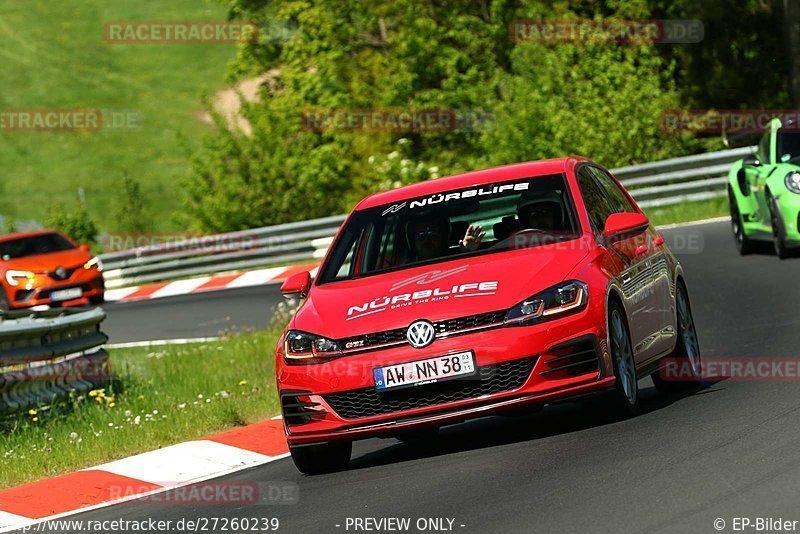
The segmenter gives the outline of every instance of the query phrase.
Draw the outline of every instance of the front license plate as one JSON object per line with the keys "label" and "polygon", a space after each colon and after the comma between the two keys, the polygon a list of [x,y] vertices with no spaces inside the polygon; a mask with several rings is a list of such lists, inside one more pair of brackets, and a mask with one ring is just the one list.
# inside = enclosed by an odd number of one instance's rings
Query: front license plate
{"label": "front license plate", "polygon": [[82,288],[70,288],[68,289],[53,291],[50,295],[51,301],[61,301],[75,299],[82,297]]}
{"label": "front license plate", "polygon": [[412,386],[432,383],[448,379],[475,374],[476,369],[472,350],[458,353],[378,368],[373,370],[376,390],[383,390],[392,389],[404,386]]}

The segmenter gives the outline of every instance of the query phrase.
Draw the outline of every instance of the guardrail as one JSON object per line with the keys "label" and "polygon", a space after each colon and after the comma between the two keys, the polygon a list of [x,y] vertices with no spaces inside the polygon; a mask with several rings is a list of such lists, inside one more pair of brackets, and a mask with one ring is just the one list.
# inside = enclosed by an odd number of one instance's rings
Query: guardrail
{"label": "guardrail", "polygon": [[[105,280],[108,288],[116,288],[187,277],[284,265],[321,259],[346,216],[342,215],[204,237],[201,246],[184,246],[179,249],[169,244],[149,246],[101,255],[105,268]],[[724,196],[727,171],[732,162],[752,152],[755,147],[744,147],[736,149],[707,153],[612,169],[612,173],[626,186],[642,208],[646,209]],[[239,243],[237,250],[230,251],[226,244]]]}
{"label": "guardrail", "polygon": [[100,307],[89,310],[68,308],[35,312],[3,312],[0,316],[0,414],[8,414],[68,397],[72,392],[81,393],[104,385],[109,379],[108,354],[101,346],[109,339],[100,330],[100,325],[106,315]]}
{"label": "guardrail", "polygon": [[707,153],[618,168],[610,170],[625,186],[643,209],[672,205],[688,202],[720,197],[726,194],[727,173],[732,163],[753,152],[756,147],[750,146]]}

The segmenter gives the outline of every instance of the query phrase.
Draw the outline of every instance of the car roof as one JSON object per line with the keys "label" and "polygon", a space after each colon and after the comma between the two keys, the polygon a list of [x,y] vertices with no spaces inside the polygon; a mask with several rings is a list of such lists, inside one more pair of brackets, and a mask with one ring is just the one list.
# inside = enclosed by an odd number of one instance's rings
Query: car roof
{"label": "car roof", "polygon": [[24,232],[13,233],[4,235],[0,235],[0,242],[3,242],[23,238],[27,238],[56,233],[60,235],[62,234],[55,230],[48,230],[40,230]]}
{"label": "car roof", "polygon": [[392,190],[374,194],[364,199],[356,206],[354,210],[362,210],[423,196],[474,186],[525,178],[563,173],[570,167],[586,159],[574,156],[568,157],[513,164],[434,179],[409,185]]}

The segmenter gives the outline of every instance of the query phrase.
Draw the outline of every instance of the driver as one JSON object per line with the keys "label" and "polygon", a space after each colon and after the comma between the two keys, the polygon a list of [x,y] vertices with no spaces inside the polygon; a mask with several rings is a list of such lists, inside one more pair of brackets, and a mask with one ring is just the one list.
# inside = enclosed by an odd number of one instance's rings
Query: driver
{"label": "driver", "polygon": [[[433,259],[447,255],[449,251],[450,223],[447,217],[434,214],[428,214],[408,222],[407,230],[411,249],[417,260],[426,260]],[[459,242],[459,251],[464,252],[469,252],[477,249],[485,236],[481,225],[470,225],[467,229],[465,235]]]}
{"label": "driver", "polygon": [[562,207],[560,202],[553,198],[544,197],[540,198],[524,198],[520,200],[517,209],[521,230],[529,229],[547,232],[551,232],[562,229]]}

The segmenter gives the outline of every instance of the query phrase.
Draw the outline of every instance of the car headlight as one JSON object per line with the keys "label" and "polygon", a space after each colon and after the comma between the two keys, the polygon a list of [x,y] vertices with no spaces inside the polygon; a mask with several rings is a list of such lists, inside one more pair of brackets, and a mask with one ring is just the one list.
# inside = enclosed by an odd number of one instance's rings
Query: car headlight
{"label": "car headlight", "polygon": [[510,309],[506,314],[505,323],[510,325],[521,324],[529,324],[548,320],[569,313],[575,312],[585,308],[588,302],[588,287],[584,282],[574,281],[565,282],[536,294]]}
{"label": "car headlight", "polygon": [[8,283],[12,286],[18,286],[21,280],[30,280],[35,277],[35,273],[29,271],[11,270],[6,271],[6,279]]}
{"label": "car headlight", "polygon": [[800,172],[792,171],[786,175],[785,180],[785,184],[788,189],[794,193],[800,194]]}
{"label": "car headlight", "polygon": [[103,270],[103,263],[99,257],[94,257],[85,263],[83,267],[88,270],[94,267],[100,272],[104,271]]}
{"label": "car headlight", "polygon": [[333,340],[312,334],[300,331],[290,330],[286,335],[284,343],[284,355],[287,360],[312,360],[317,359],[322,360],[333,357],[342,355],[341,348],[337,342]]}

